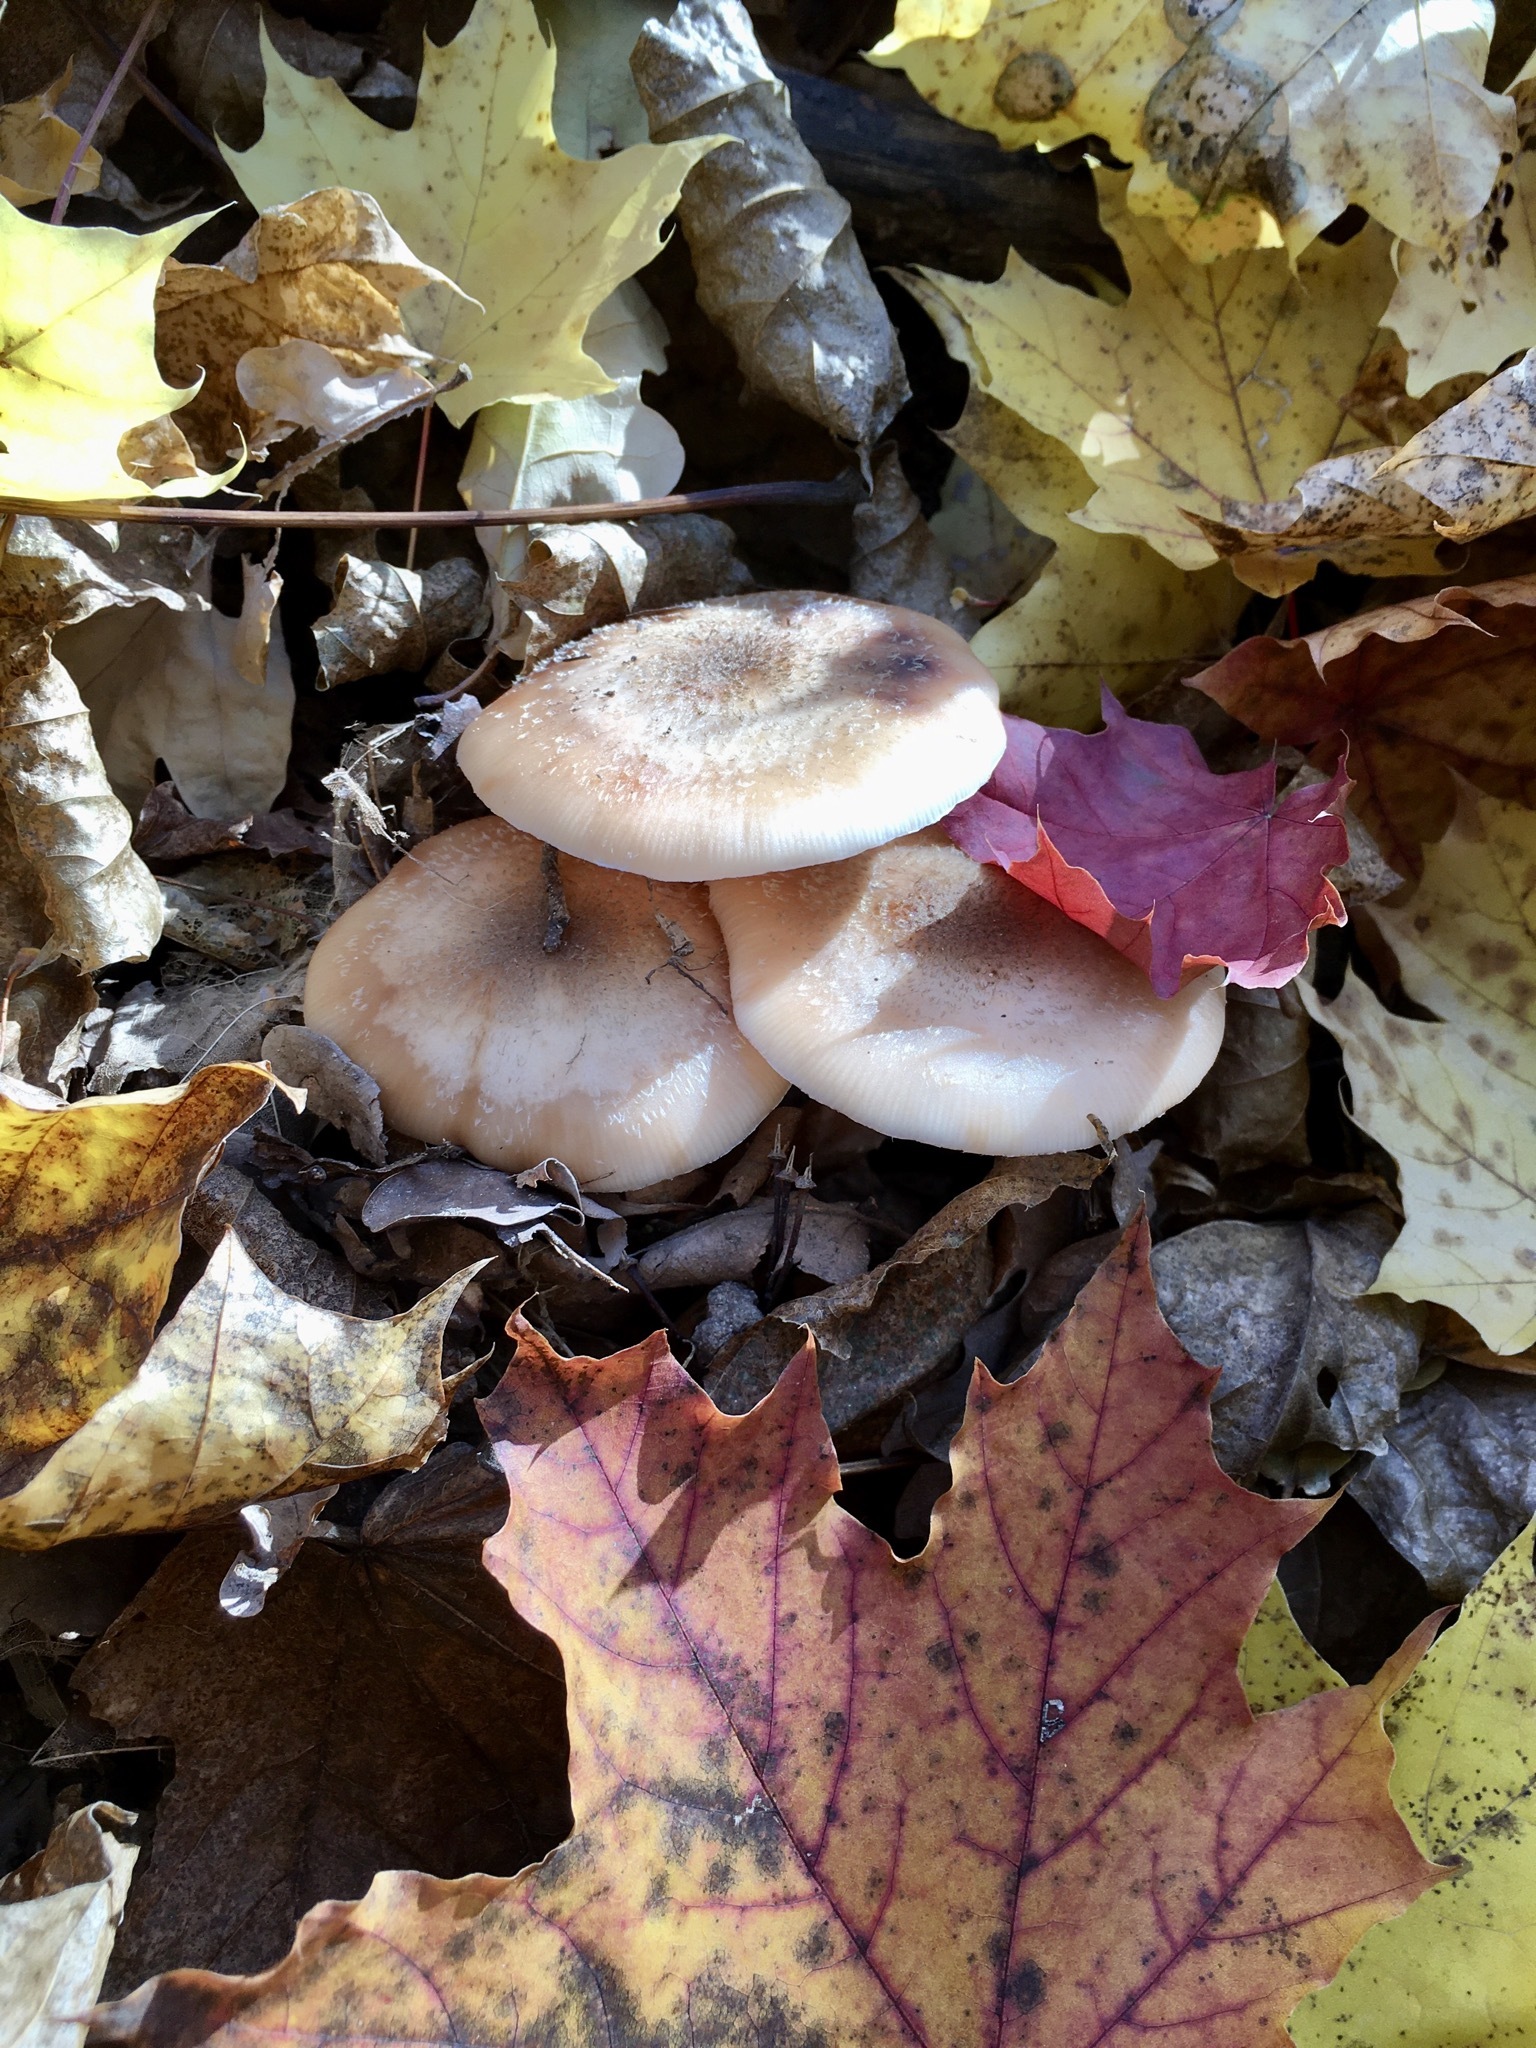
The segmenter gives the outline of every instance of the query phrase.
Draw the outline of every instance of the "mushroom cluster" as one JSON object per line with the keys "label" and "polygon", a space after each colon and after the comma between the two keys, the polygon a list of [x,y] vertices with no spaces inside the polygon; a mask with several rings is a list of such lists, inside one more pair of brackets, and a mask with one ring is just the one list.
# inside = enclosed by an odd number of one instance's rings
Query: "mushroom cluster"
{"label": "mushroom cluster", "polygon": [[922,613],[828,594],[770,592],[673,608],[595,632],[532,671],[465,730],[458,761],[492,815],[421,843],[323,936],[309,971],[304,1015],[376,1078],[387,1121],[410,1137],[455,1142],[492,1165],[524,1169],[553,1154],[596,1190],[633,1188],[711,1161],[743,1140],[791,1084],[881,1132],[963,1150],[1014,1155],[1070,1147],[1135,1128],[1188,1094],[1216,1056],[1224,999],[1214,974],[1161,1001],[1122,955],[995,868],[980,866],[931,826],[988,780],[1005,747],[995,681],[956,633]]}

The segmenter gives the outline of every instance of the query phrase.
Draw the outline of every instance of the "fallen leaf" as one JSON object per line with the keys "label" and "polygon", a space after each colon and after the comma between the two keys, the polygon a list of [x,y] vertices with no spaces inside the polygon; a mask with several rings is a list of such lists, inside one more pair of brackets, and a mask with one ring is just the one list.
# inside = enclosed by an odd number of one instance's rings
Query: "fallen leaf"
{"label": "fallen leaf", "polygon": [[[399,302],[428,286],[447,287],[442,273],[417,260],[369,194],[331,187],[265,210],[238,243],[217,265],[168,262],[156,295],[157,357],[166,374],[198,389],[177,422],[205,462],[217,464],[246,448],[259,455],[289,426],[251,404],[245,371],[249,358],[298,341],[323,348],[339,371],[354,378],[387,375],[378,392],[381,409],[427,393],[447,368],[406,340]],[[329,432],[356,431],[363,421],[311,417],[303,423]]]}
{"label": "fallen leaf", "polygon": [[1037,1208],[1060,1187],[1087,1189],[1104,1169],[1102,1157],[1080,1153],[998,1162],[990,1174],[943,1206],[891,1257],[850,1282],[781,1304],[721,1352],[711,1373],[711,1395],[726,1412],[742,1413],[766,1397],[811,1333],[820,1355],[823,1405],[829,1427],[841,1437],[858,1427],[878,1443],[890,1414],[909,1393],[958,1364],[962,1336],[985,1310],[994,1291],[997,1261],[990,1226],[1005,1210]]}
{"label": "fallen leaf", "polygon": [[852,540],[848,589],[853,595],[879,603],[897,603],[940,619],[970,639],[977,621],[957,596],[955,579],[943,547],[921,509],[920,502],[905,474],[897,446],[889,441],[878,450],[872,464],[872,486],[869,496],[853,508],[851,519]]}
{"label": "fallen leaf", "polygon": [[1463,1598],[1536,1510],[1536,1471],[1529,1453],[1536,1422],[1536,1388],[1527,1377],[1452,1364],[1436,1382],[1405,1398],[1400,1417],[1386,1429],[1386,1449],[1351,1482],[1351,1490],[1395,1548],[1420,1571],[1433,1597],[1455,1601]]}
{"label": "fallen leaf", "polygon": [[184,595],[205,603],[172,609],[159,602],[102,612],[57,634],[55,652],[79,690],[113,791],[134,814],[158,782],[157,762],[164,762],[184,804],[195,817],[225,819],[268,809],[285,783],[296,689],[281,633],[269,636],[263,685],[253,685],[238,667],[245,620],[211,608],[206,570]]}
{"label": "fallen leaf", "polygon": [[1152,1256],[1160,1309],[1191,1356],[1222,1374],[1211,1400],[1216,1456],[1232,1476],[1251,1485],[1259,1476],[1308,1492],[1325,1490],[1328,1478],[1358,1452],[1385,1453],[1386,1431],[1398,1415],[1400,1396],[1418,1375],[1424,1312],[1367,1294],[1397,1230],[1396,1219],[1377,1204],[1326,1217],[1268,1224],[1222,1219],[1194,1227],[1158,1245]]}
{"label": "fallen leaf", "polygon": [[1298,259],[1295,275],[1283,250],[1246,251],[1203,266],[1181,255],[1162,225],[1129,211],[1125,173],[1096,172],[1103,224],[1119,246],[1130,282],[1130,299],[1116,306],[1046,276],[1013,253],[1000,280],[980,285],[930,269],[902,277],[924,306],[947,305],[942,331],[978,386],[1077,455],[1097,488],[1075,522],[1099,532],[1138,534],[1178,567],[1198,570],[1218,558],[1190,514],[1221,521],[1228,500],[1278,497],[1306,466],[1363,438],[1339,404],[1367,357],[1392,286],[1388,237],[1371,225],[1342,249],[1320,242]]}
{"label": "fallen leaf", "polygon": [[[691,166],[715,146],[712,138],[659,146],[643,143],[598,163],[567,157],[555,143],[550,110],[556,63],[529,0],[479,0],[465,28],[445,47],[426,41],[414,121],[403,134],[384,127],[351,104],[333,80],[307,77],[279,57],[262,22],[262,55],[267,80],[262,138],[248,150],[224,152],[247,197],[262,210],[294,201],[321,186],[341,186],[370,193],[416,257],[451,279],[458,293],[431,286],[405,310],[405,328],[417,345],[435,358],[468,365],[474,381],[438,400],[455,426],[494,401],[571,398],[612,388],[612,381],[581,345],[588,318],[618,285],[646,265],[660,248],[658,233]],[[506,225],[516,222],[516,261],[507,261]]]}
{"label": "fallen leaf", "polygon": [[209,1060],[256,1061],[264,1034],[276,1023],[297,1019],[302,1009],[303,964],[283,968],[265,967],[252,974],[161,990],[149,979],[133,985],[119,1001],[91,1069],[90,1093],[108,1098],[122,1093],[138,1077],[165,1075],[179,1080]]}
{"label": "fallen leaf", "polygon": [[210,1170],[187,1206],[185,1236],[211,1257],[231,1229],[254,1264],[284,1294],[335,1315],[387,1319],[391,1306],[378,1287],[355,1271],[337,1252],[296,1228],[244,1168],[254,1165],[248,1156],[237,1166],[228,1156]]}
{"label": "fallen leaf", "polygon": [[453,1276],[403,1315],[382,1322],[339,1316],[289,1297],[270,1283],[231,1230],[132,1378],[18,1487],[0,1495],[0,1542],[16,1548],[42,1548],[83,1536],[186,1527],[230,1513],[240,1505],[397,1467],[419,1465],[443,1435],[450,1392],[440,1376],[443,1332],[474,1266]]}
{"label": "fallen leaf", "polygon": [[7,2048],[84,2048],[87,2014],[97,1995],[112,1952],[139,1849],[124,1837],[137,1817],[103,1801],[83,1806],[56,1823],[45,1847],[0,1882],[0,2039]]}
{"label": "fallen leaf", "polygon": [[1321,1691],[1341,1689],[1346,1682],[1309,1643],[1296,1624],[1279,1579],[1273,1580],[1239,1651],[1239,1674],[1250,1710],[1256,1715],[1292,1706]]}
{"label": "fallen leaf", "polygon": [[1513,135],[1513,103],[1481,87],[1493,24],[1492,7],[1470,0],[1404,25],[1393,0],[1310,0],[1303,8],[1277,0],[1174,17],[1151,4],[1046,4],[1021,11],[1003,0],[936,6],[933,0],[900,0],[891,33],[870,53],[873,61],[901,67],[930,102],[952,118],[991,132],[1007,146],[1053,147],[1082,137],[1103,137],[1114,155],[1135,165],[1131,204],[1162,217],[1202,259],[1282,241],[1294,258],[1351,203],[1364,207],[1401,239],[1449,255],[1458,229],[1481,209]]}
{"label": "fallen leaf", "polygon": [[1535,349],[1436,418],[1382,463],[1380,476],[1419,494],[1436,510],[1435,531],[1448,539],[1465,542],[1536,512],[1536,353]]}
{"label": "fallen leaf", "polygon": [[336,567],[332,606],[313,626],[321,668],[320,687],[328,688],[392,670],[422,670],[454,640],[482,632],[487,621],[483,576],[466,556],[450,555],[418,572],[383,561],[342,554]]}
{"label": "fallen leaf", "polygon": [[1536,692],[1530,651],[1536,646],[1536,576],[1466,587],[1455,586],[1364,612],[1299,640],[1253,637],[1189,681],[1269,742],[1312,749],[1319,766],[1332,767],[1340,732],[1348,740],[1353,805],[1388,861],[1404,876],[1420,873],[1424,843],[1440,838],[1454,814],[1456,774],[1504,798],[1536,799]]}
{"label": "fallen leaf", "polygon": [[1039,1366],[1009,1388],[978,1372],[947,1495],[922,1558],[903,1562],[830,1501],[837,1465],[818,1412],[809,1350],[750,1418],[723,1418],[655,1339],[607,1359],[561,1359],[524,1324],[518,1364],[485,1416],[512,1490],[510,1516],[487,1556],[521,1611],[556,1631],[569,1683],[575,1835],[536,1871],[509,1881],[381,1877],[362,1904],[321,1907],[277,1971],[253,1980],[166,1977],[106,2018],[118,2040],[196,2042],[273,2027],[397,2042],[469,2031],[479,2040],[697,2037],[966,2043],[1029,2030],[1063,2048],[1159,2032],[1244,2048],[1333,1970],[1364,1929],[1437,1880],[1389,1806],[1379,1704],[1403,1669],[1254,1722],[1243,1699],[1235,1658],[1282,1550],[1316,1520],[1315,1508],[1245,1495],[1209,1458],[1205,1375],[1182,1355],[1155,1314],[1144,1229],[1118,1247]]}
{"label": "fallen leaf", "polygon": [[1102,700],[1103,730],[1091,736],[1006,717],[1007,751],[990,781],[944,820],[951,838],[976,860],[997,865],[1143,967],[1159,997],[1170,997],[1215,964],[1241,986],[1274,988],[1294,979],[1305,964],[1311,930],[1345,921],[1344,906],[1327,873],[1347,857],[1347,834],[1338,813],[1350,784],[1341,766],[1329,783],[1276,794],[1276,764],[1222,776],[1211,773],[1187,729],[1132,718],[1106,689]]}
{"label": "fallen leaf", "polygon": [[830,185],[794,126],[789,93],[765,62],[742,0],[679,0],[668,18],[647,22],[631,56],[631,69],[655,139],[699,152],[677,206],[694,263],[699,307],[729,336],[748,383],[776,396],[863,452],[871,447],[909,394],[900,348],[851,226],[849,203]]}
{"label": "fallen leaf", "polygon": [[[53,200],[81,139],[79,132],[57,114],[58,102],[71,81],[69,69],[55,82],[34,95],[0,107],[0,195],[18,208]],[[77,165],[72,189],[77,195],[95,191],[100,181],[102,158],[96,149],[87,147]]]}
{"label": "fallen leaf", "polygon": [[[636,1270],[651,1290],[685,1287],[706,1289],[726,1280],[748,1281],[774,1242],[776,1201],[765,1197],[686,1226],[645,1249],[635,1259]],[[788,1263],[794,1270],[835,1285],[854,1281],[869,1268],[869,1221],[850,1208],[831,1206],[808,1199],[794,1212],[793,1249]]]}
{"label": "fallen leaf", "polygon": [[[120,445],[131,430],[146,428],[193,399],[194,389],[174,387],[162,378],[155,359],[154,294],[163,263],[205,215],[142,235],[109,228],[73,228],[36,222],[0,197],[0,414],[5,449],[0,455],[0,494],[13,499],[74,503],[143,497],[152,487],[120,459]],[[204,495],[228,482],[227,475],[201,475],[194,465],[174,482],[177,495]],[[61,446],[69,448],[68,463],[58,460]]]}
{"label": "fallen leaf", "polygon": [[519,1617],[481,1563],[481,1547],[505,1518],[506,1482],[467,1445],[453,1443],[381,1493],[358,1529],[323,1524],[328,1540],[308,1540],[257,1616],[231,1620],[217,1608],[218,1587],[233,1546],[226,1530],[186,1538],[76,1671],[76,1690],[121,1737],[173,1743],[176,1773],[159,1807],[154,1842],[137,1881],[112,1973],[123,1987],[171,1963],[238,1970],[265,1967],[285,1952],[296,1916],[322,1898],[358,1896],[379,1869],[403,1862],[444,1879],[484,1870],[508,1875],[547,1852],[569,1827],[561,1663],[551,1644]]}
{"label": "fallen leaf", "polygon": [[1189,1098],[1171,1113],[1194,1153],[1213,1162],[1224,1175],[1268,1166],[1304,1166],[1311,1162],[1306,1126],[1311,1080],[1308,1062],[1311,1023],[1294,989],[1252,990],[1232,987],[1228,990],[1223,1042],[1212,1069]]}
{"label": "fallen leaf", "polygon": [[[1024,596],[979,629],[971,646],[997,677],[1004,709],[1048,723],[1084,727],[1096,723],[1104,686],[1128,702],[1175,670],[1224,649],[1247,596],[1224,564],[1193,571],[1178,568],[1140,536],[1090,532],[1072,517],[1094,497],[1095,482],[1075,453],[982,389],[974,378],[961,417],[942,437],[1030,530],[1056,545]],[[943,330],[958,355],[965,352],[963,325],[945,320]],[[938,317],[943,308],[929,299],[929,311]]]}
{"label": "fallen leaf", "polygon": [[278,1079],[304,1092],[307,1112],[345,1133],[361,1157],[376,1167],[384,1165],[387,1151],[378,1085],[326,1035],[298,1024],[280,1023],[265,1032],[260,1052]]}
{"label": "fallen leaf", "polygon": [[225,1137],[261,1107],[272,1090],[272,1075],[256,1066],[232,1064],[205,1067],[180,1086],[41,1109],[0,1093],[0,1272],[0,1327],[6,1362],[0,1385],[0,1454],[40,1450],[67,1436],[128,1382],[151,1343],[180,1246],[182,1209]]}
{"label": "fallen leaf", "polygon": [[1536,1689],[1536,1589],[1532,1569],[1533,1529],[1527,1525],[1494,1564],[1387,1709],[1386,1723],[1395,1751],[1390,1792],[1423,1852],[1442,1862],[1458,1857],[1463,1867],[1387,1927],[1370,1930],[1330,1986],[1303,2001],[1288,2023],[1296,2048],[1346,2048],[1389,2040],[1403,2048],[1481,2048],[1518,2043],[1530,2028],[1532,1967],[1536,1962],[1531,1906],[1536,1860],[1532,1807],[1536,1778],[1531,1702]]}

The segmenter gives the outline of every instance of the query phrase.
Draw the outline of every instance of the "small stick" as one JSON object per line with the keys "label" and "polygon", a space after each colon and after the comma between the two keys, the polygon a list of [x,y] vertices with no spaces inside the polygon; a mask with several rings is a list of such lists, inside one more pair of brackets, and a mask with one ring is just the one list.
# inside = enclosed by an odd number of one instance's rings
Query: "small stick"
{"label": "small stick", "polygon": [[548,911],[548,919],[542,945],[546,954],[553,954],[559,950],[571,919],[560,874],[558,848],[545,842],[541,854],[541,875],[545,886]]}
{"label": "small stick", "polygon": [[84,157],[121,84],[145,43],[158,7],[158,0],[149,0],[134,32],[89,117],[67,165],[50,213],[50,225],[58,225],[63,222],[74,184]]}
{"label": "small stick", "polygon": [[[222,171],[228,170],[222,155],[210,136],[163,92],[137,63],[129,64],[127,74],[141,94],[176,127],[189,142]],[[85,31],[111,58],[118,59],[123,55],[122,46],[75,0],[65,0],[65,4]]]}
{"label": "small stick", "polygon": [[493,645],[477,666],[466,674],[459,682],[442,692],[428,694],[417,698],[413,701],[419,710],[438,709],[468,693],[489,673],[502,651],[499,645]]}
{"label": "small stick", "polygon": [[73,504],[18,499],[5,502],[0,509],[58,520],[240,528],[389,529],[517,526],[630,520],[720,507],[780,504],[850,505],[865,495],[854,471],[842,479],[810,482],[769,482],[671,494],[653,499],[532,508],[486,509],[463,508],[426,511],[274,511],[158,504]]}
{"label": "small stick", "polygon": [[[412,501],[413,513],[421,510],[429,448],[430,432],[434,408],[429,406],[423,411]],[[408,571],[413,569],[417,545],[419,528],[413,525],[409,530],[404,568]]]}

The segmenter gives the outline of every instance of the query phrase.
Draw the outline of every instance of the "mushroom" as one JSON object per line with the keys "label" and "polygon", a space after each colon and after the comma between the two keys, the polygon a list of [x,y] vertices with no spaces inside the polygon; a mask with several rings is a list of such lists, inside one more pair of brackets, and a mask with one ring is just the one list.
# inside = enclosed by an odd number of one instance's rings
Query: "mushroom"
{"label": "mushroom", "polygon": [[930,617],[898,607],[820,593],[775,591],[676,607],[597,630],[535,669],[470,725],[459,740],[458,762],[486,806],[519,828],[591,862],[676,881],[710,881],[841,859],[933,822],[988,780],[1005,746],[996,682],[957,633]]}
{"label": "mushroom", "polygon": [[785,1092],[786,1084],[744,1040],[730,1016],[722,941],[702,887],[657,883],[568,859],[560,864],[570,929],[550,952],[550,893],[541,844],[493,818],[477,818],[421,843],[324,934],[310,964],[304,998],[306,1024],[328,1035],[378,1082],[385,1120],[408,1137],[457,1143],[486,1163],[517,1171],[556,1155],[587,1185],[600,1190],[642,1186],[710,1162],[746,1137]]}
{"label": "mushroom", "polygon": [[1215,969],[1167,1001],[1154,995],[1144,974],[1105,941],[996,868],[977,864],[940,830],[928,830],[853,859],[792,872],[718,882],[709,897],[728,949],[733,1007],[742,1032],[773,1066],[815,1099],[890,1135],[973,1152],[1019,1155],[1080,1147],[1095,1137],[1094,1118],[1111,1137],[1144,1125],[1190,1092],[1213,1063],[1223,1035],[1224,992]]}

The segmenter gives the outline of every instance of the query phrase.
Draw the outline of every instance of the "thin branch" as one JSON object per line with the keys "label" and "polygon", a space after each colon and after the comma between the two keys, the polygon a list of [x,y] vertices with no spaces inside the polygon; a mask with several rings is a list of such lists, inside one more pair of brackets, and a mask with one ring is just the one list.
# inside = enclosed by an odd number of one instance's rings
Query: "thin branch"
{"label": "thin branch", "polygon": [[[412,512],[421,511],[428,460],[431,428],[434,413],[433,408],[427,408],[422,417],[412,499]],[[413,570],[420,526],[412,525],[408,533],[405,567],[407,571]]]}
{"label": "thin branch", "polygon": [[571,920],[560,871],[558,848],[545,842],[541,851],[541,874],[546,892],[547,923],[542,945],[545,954],[553,954],[559,950]]}
{"label": "thin branch", "polygon": [[50,214],[50,225],[58,225],[63,222],[75,181],[84,158],[119,88],[143,46],[158,8],[158,0],[149,0],[134,32],[85,125],[63,175]]}
{"label": "thin branch", "polygon": [[675,513],[747,505],[851,505],[867,495],[857,473],[851,470],[831,481],[770,482],[678,493],[646,500],[532,508],[413,511],[330,511],[225,509],[175,504],[67,504],[19,499],[0,501],[0,513],[12,512],[51,519],[199,527],[350,529],[469,528],[586,523],[593,520],[623,522]]}
{"label": "thin branch", "polygon": [[[228,168],[215,141],[155,84],[139,64],[130,61],[127,74],[143,97],[177,128],[188,141],[223,172]],[[65,4],[88,35],[115,61],[125,54],[117,39],[103,28],[77,0],[65,0]]]}

